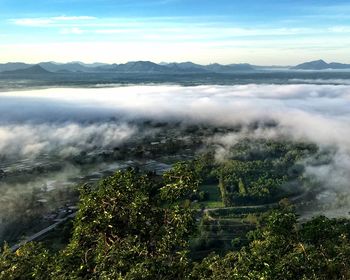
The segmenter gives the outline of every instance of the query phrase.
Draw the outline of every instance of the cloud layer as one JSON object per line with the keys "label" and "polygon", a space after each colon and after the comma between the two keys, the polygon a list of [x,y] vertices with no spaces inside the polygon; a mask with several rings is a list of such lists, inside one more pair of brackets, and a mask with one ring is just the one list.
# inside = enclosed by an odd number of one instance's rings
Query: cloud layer
{"label": "cloud layer", "polygon": [[124,124],[138,119],[173,120],[189,123],[208,123],[221,126],[246,125],[257,122],[275,121],[279,128],[262,128],[254,133],[270,135],[283,135],[298,140],[312,141],[322,147],[335,146],[344,151],[350,152],[350,85],[258,85],[252,84],[233,86],[200,86],[192,87],[170,86],[136,86],[90,89],[62,88],[0,93],[0,155],[17,153],[25,155],[34,150],[41,150],[46,152],[50,149],[91,146],[107,147],[125,140],[135,133],[136,129]]}
{"label": "cloud layer", "polygon": [[[16,135],[20,136],[17,124],[35,126],[48,125],[47,132],[50,142],[55,136],[54,131],[64,126],[71,129],[72,123],[83,125],[88,122],[99,123],[113,120],[126,121],[145,118],[159,120],[177,120],[187,122],[201,122],[219,125],[229,125],[246,124],[262,121],[274,121],[278,123],[279,127],[278,133],[287,135],[296,139],[306,139],[322,145],[338,145],[346,150],[350,148],[350,86],[344,85],[254,85],[222,86],[202,86],[192,87],[170,86],[133,86],[112,88],[84,89],[63,88],[0,93],[0,128],[2,132],[1,143],[4,143],[5,135],[17,128]],[[57,127],[49,126],[55,123]],[[27,129],[24,125],[23,132]]]}

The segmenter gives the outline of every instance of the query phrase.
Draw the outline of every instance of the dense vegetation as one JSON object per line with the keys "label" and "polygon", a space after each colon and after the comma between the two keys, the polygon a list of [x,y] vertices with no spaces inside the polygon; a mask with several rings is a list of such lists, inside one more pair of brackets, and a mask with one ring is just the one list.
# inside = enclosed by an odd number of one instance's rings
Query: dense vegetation
{"label": "dense vegetation", "polygon": [[119,172],[102,180],[97,187],[85,185],[80,189],[79,209],[73,224],[67,223],[60,233],[53,234],[53,245],[48,237],[43,243],[28,243],[14,252],[6,243],[0,253],[0,279],[206,279],[350,279],[350,221],[345,219],[329,219],[325,217],[317,217],[305,223],[298,222],[298,217],[291,203],[282,197],[295,198],[305,189],[304,167],[302,163],[318,154],[316,146],[308,144],[245,139],[230,148],[220,162],[215,160],[215,150],[209,149],[195,160],[177,163],[171,170],[158,177],[154,172],[146,173],[131,169]]}
{"label": "dense vegetation", "polygon": [[203,157],[205,164],[205,171],[202,177],[208,179],[215,179],[219,186],[222,199],[225,206],[244,205],[252,205],[275,202],[284,197],[288,197],[299,194],[303,189],[304,160],[313,156],[317,153],[317,146],[307,143],[296,143],[285,141],[279,141],[260,139],[244,139],[231,147],[227,152],[226,158],[222,159],[220,163],[210,165],[209,162],[214,162],[214,158]]}
{"label": "dense vegetation", "polygon": [[262,218],[260,226],[248,234],[248,244],[233,249],[223,256],[213,254],[201,260],[194,261],[190,256],[189,241],[196,231],[196,218],[200,213],[192,207],[189,198],[198,192],[201,168],[192,163],[179,163],[161,178],[151,174],[143,175],[132,171],[118,172],[102,181],[97,189],[92,189],[87,186],[82,187],[78,213],[73,226],[73,232],[69,243],[64,249],[54,253],[37,243],[29,243],[13,252],[5,245],[0,256],[0,279],[350,279],[350,220],[331,220],[324,217],[319,217],[300,225],[292,207],[286,203]]}
{"label": "dense vegetation", "polygon": [[223,257],[213,255],[198,263],[194,264],[190,279],[349,279],[350,275],[350,241],[350,220],[331,220],[324,217],[319,217],[299,226],[295,213],[288,208],[283,208],[270,214],[264,227],[250,234],[251,240],[250,244],[237,252],[230,252]]}
{"label": "dense vegetation", "polygon": [[198,181],[192,169],[186,164],[176,165],[173,170],[165,174],[161,180],[155,176],[138,174],[133,171],[119,172],[101,182],[98,190],[92,190],[86,186],[82,188],[79,209],[74,225],[73,237],[67,247],[56,255],[51,254],[40,246],[29,244],[17,250],[15,254],[5,247],[1,257],[0,272],[1,279],[48,279],[77,279],[88,278],[117,279],[121,277],[130,279],[145,278],[173,278],[188,274],[186,252],[188,236],[192,231],[194,224],[194,211],[184,198],[195,192],[198,185]]}

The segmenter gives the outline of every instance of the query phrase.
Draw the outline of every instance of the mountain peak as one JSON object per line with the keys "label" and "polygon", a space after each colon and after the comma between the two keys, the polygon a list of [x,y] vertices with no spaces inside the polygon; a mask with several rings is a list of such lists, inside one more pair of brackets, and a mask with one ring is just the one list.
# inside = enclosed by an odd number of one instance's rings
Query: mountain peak
{"label": "mountain peak", "polygon": [[320,60],[311,61],[317,63],[328,64],[322,59],[318,59]]}
{"label": "mountain peak", "polygon": [[316,70],[335,69],[350,69],[350,65],[346,64],[336,63],[328,63],[321,59],[313,61],[303,63],[296,66],[291,69],[304,70]]}
{"label": "mountain peak", "polygon": [[329,68],[329,65],[324,60],[320,59],[318,60],[312,61],[303,63],[298,65],[294,67],[293,68],[293,69],[308,70],[323,70]]}
{"label": "mountain peak", "polygon": [[26,68],[9,71],[5,71],[2,73],[7,74],[30,74],[28,75],[35,74],[47,74],[51,73],[43,68],[43,67],[38,64],[35,65],[31,66],[30,66]]}

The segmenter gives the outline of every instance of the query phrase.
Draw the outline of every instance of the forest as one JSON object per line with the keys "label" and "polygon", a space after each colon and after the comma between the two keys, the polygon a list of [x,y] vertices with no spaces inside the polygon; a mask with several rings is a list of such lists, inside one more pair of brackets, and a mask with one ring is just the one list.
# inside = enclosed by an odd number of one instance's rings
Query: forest
{"label": "forest", "polygon": [[69,222],[55,232],[51,233],[40,242],[28,242],[15,251],[5,244],[0,255],[0,279],[349,279],[350,241],[350,221],[346,219],[329,219],[321,215],[305,221],[300,221],[300,208],[307,199],[317,193],[317,189],[308,187],[312,180],[304,176],[305,161],[320,156],[317,146],[307,143],[298,143],[256,139],[245,139],[232,146],[222,161],[214,160],[215,155],[210,149],[193,159],[176,163],[173,168],[162,175],[130,168],[103,179],[95,186],[84,184],[79,187],[79,197],[78,210],[73,222]]}

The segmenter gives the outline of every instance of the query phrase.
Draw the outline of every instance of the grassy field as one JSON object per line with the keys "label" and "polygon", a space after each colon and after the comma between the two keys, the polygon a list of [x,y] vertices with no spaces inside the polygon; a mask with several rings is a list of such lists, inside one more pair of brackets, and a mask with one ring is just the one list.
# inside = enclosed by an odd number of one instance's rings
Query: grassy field
{"label": "grassy field", "polygon": [[200,191],[203,191],[207,193],[208,195],[208,200],[201,202],[201,205],[205,207],[206,208],[220,208],[224,207],[224,206],[221,199],[221,195],[219,190],[218,185],[214,184],[205,184],[200,186]]}

